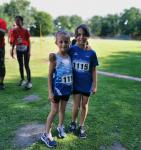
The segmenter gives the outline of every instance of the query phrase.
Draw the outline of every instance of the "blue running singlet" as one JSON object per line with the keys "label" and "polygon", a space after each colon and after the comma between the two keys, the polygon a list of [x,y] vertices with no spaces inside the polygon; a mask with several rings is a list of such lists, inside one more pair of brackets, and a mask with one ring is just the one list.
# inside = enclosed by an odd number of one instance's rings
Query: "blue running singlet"
{"label": "blue running singlet", "polygon": [[71,60],[69,56],[65,57],[60,56],[62,55],[56,54],[56,65],[53,75],[53,92],[55,96],[70,95],[72,91],[72,65]]}

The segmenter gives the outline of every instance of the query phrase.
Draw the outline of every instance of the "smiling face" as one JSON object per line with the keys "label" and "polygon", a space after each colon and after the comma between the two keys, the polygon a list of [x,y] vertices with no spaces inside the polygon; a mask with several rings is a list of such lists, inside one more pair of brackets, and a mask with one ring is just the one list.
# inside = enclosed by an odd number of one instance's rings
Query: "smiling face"
{"label": "smiling face", "polygon": [[76,39],[77,41],[78,46],[82,47],[86,45],[87,43],[88,37],[85,32],[82,28],[79,28],[77,31]]}
{"label": "smiling face", "polygon": [[58,47],[60,52],[63,53],[67,52],[68,49],[70,45],[70,37],[68,35],[62,34],[58,34],[56,37],[56,44]]}

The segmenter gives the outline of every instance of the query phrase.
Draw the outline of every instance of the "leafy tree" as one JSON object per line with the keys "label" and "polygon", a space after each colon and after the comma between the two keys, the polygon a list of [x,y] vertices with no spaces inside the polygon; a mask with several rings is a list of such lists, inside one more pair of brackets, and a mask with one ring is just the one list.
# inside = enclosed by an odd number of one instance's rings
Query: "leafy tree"
{"label": "leafy tree", "polygon": [[119,33],[119,19],[118,15],[109,15],[106,17],[107,23],[108,26],[106,27],[108,28],[107,30],[107,32],[108,30],[107,35],[113,36]]}
{"label": "leafy tree", "polygon": [[[76,15],[68,16],[61,16],[57,17],[54,21],[52,18],[48,13],[44,12],[39,12],[34,8],[30,6],[30,1],[28,0],[12,0],[8,3],[4,3],[3,5],[0,5],[0,17],[5,19],[6,20],[8,24],[8,28],[11,28],[13,24],[15,16],[20,15],[24,17],[24,26],[25,26],[29,29],[30,29],[32,35],[34,35],[39,36],[40,34],[45,35],[47,35],[57,31],[58,30],[62,29],[72,32],[70,33],[74,33],[74,29],[80,24],[83,22],[82,18]],[[121,16],[115,15],[108,15],[105,17],[98,16],[94,16],[88,20],[87,19],[87,23],[89,26],[92,34],[93,34],[97,36],[114,36],[117,34],[122,34],[129,35],[135,38],[141,37],[141,10],[137,8],[133,7],[129,8],[131,9],[126,9],[119,15]]]}
{"label": "leafy tree", "polygon": [[69,19],[71,27],[71,32],[74,32],[75,28],[81,24],[82,24],[83,21],[81,17],[76,15],[72,15],[72,17],[71,15]]}
{"label": "leafy tree", "polygon": [[120,23],[121,33],[128,35],[130,35],[134,37],[134,35],[135,37],[137,33],[138,35],[138,27],[141,14],[141,13],[140,9],[138,9],[134,7],[133,7],[129,9],[125,9],[124,11],[125,12],[121,14]]}
{"label": "leafy tree", "polygon": [[54,20],[54,24],[55,30],[54,29],[55,32],[59,30],[64,30],[68,31],[73,35],[75,28],[83,22],[82,18],[76,15],[71,15],[73,16],[59,16]]}
{"label": "leafy tree", "polygon": [[27,27],[31,25],[32,23],[33,25],[34,19],[31,14],[33,13],[31,12],[32,10],[30,7],[30,2],[26,0],[12,0],[8,3],[4,3],[3,8],[4,15],[5,13],[8,17],[9,15],[10,24],[13,24],[15,16],[18,15],[20,15],[24,17],[24,21],[26,27],[27,25]]}
{"label": "leafy tree", "polygon": [[93,34],[97,36],[99,36],[101,33],[102,21],[102,17],[98,16],[93,16],[90,20],[89,18],[88,24],[90,27],[92,35]]}
{"label": "leafy tree", "polygon": [[11,24],[9,24],[10,20],[9,16],[5,13],[4,12],[4,7],[2,6],[0,6],[0,18],[3,18],[7,23],[9,29],[11,26]]}
{"label": "leafy tree", "polygon": [[51,15],[50,15],[47,13],[40,11],[42,12],[36,12],[35,10],[34,14],[35,13],[34,15],[35,23],[31,26],[30,30],[31,28],[31,34],[36,36],[45,35],[51,34],[53,31],[53,21]]}
{"label": "leafy tree", "polygon": [[137,35],[140,36],[141,39],[141,16],[140,16],[137,21]]}
{"label": "leafy tree", "polygon": [[71,30],[71,26],[69,18],[69,16],[61,16],[57,17],[54,21],[55,25],[55,30],[61,30],[59,29],[68,30],[70,31]]}

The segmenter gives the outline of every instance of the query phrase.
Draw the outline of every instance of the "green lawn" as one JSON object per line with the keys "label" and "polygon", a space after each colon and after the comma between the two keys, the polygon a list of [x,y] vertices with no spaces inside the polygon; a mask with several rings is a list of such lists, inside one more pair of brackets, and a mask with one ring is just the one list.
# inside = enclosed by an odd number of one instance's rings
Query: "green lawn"
{"label": "green lawn", "polygon": [[90,43],[95,50],[97,51],[99,59],[100,59],[100,65],[99,70],[105,71],[122,74],[128,75],[130,76],[141,77],[141,70],[140,72],[141,64],[141,42],[139,41],[130,41],[112,40],[90,40]]}
{"label": "green lawn", "polygon": [[[89,107],[89,113],[86,122],[86,127],[88,135],[88,139],[83,140],[69,133],[67,138],[63,140],[57,138],[58,144],[57,150],[100,150],[100,146],[108,147],[115,142],[119,142],[128,150],[141,150],[141,83],[139,82],[122,79],[108,77],[100,75],[98,77],[98,91],[96,95],[91,97]],[[15,135],[16,130],[22,126],[35,122],[43,124],[45,123],[46,117],[49,111],[50,107],[49,101],[47,99],[47,90],[48,57],[48,53],[55,52],[56,48],[54,42],[54,38],[43,38],[40,45],[40,38],[33,38],[31,43],[32,43],[31,65],[33,88],[28,91],[24,91],[16,85],[19,80],[18,64],[16,60],[12,60],[9,55],[9,45],[6,46],[6,68],[7,72],[5,80],[6,86],[6,91],[0,91],[0,150],[8,150],[13,149],[12,141]],[[90,39],[90,44],[96,51],[98,56],[100,65],[97,70],[128,75],[137,77],[141,77],[141,41],[102,40],[94,40]],[[44,150],[49,149],[44,144],[38,141],[27,149],[30,150]],[[27,103],[22,100],[24,97],[32,94],[36,94],[40,97],[39,101]],[[71,119],[71,112],[68,108],[66,115],[65,125],[68,126]],[[53,129],[56,128],[58,119],[56,117]],[[56,134],[56,130],[52,133]]]}

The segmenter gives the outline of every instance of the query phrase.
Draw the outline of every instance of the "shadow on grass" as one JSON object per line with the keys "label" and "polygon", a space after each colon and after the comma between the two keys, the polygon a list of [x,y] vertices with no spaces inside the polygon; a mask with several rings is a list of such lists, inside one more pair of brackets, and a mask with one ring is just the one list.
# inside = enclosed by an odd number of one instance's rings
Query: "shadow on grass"
{"label": "shadow on grass", "polygon": [[100,70],[109,72],[114,73],[122,74],[131,76],[140,77],[141,77],[141,70],[140,72],[141,66],[141,52],[131,52],[126,51],[122,52],[114,53],[114,54],[109,56],[106,58],[100,58],[101,63],[102,65],[100,66]]}

